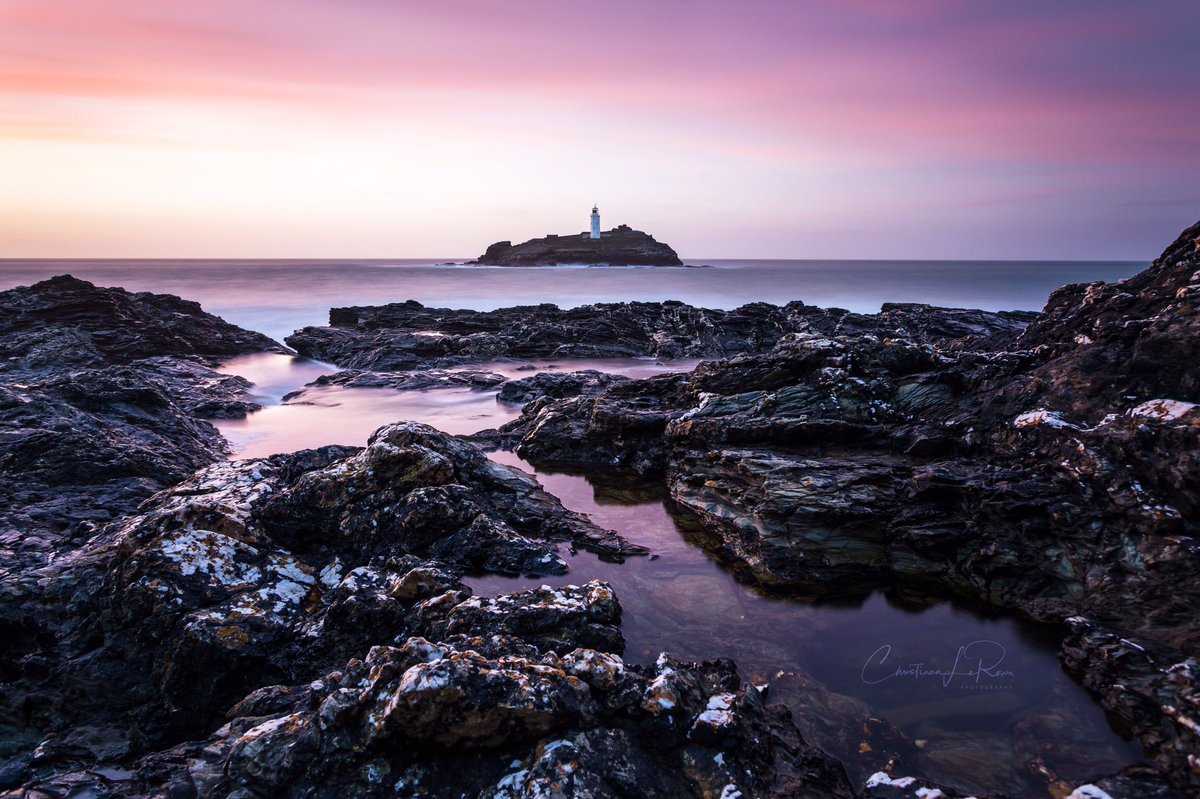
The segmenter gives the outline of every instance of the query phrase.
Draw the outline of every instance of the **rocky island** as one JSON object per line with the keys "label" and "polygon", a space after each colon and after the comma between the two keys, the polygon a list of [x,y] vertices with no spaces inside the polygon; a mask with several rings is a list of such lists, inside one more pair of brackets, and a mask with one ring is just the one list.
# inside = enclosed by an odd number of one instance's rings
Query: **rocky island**
{"label": "rocky island", "polygon": [[710,357],[692,371],[634,380],[594,372],[478,378],[523,410],[514,423],[462,439],[403,419],[377,430],[364,447],[333,446],[230,463],[208,417],[252,411],[245,381],[211,371],[220,357],[278,349],[273,341],[217,320],[179,298],[103,289],[65,277],[0,294],[0,464],[6,484],[0,600],[0,796],[9,797],[624,797],[965,797],[968,792],[926,778],[924,745],[867,711],[810,683],[811,706],[839,704],[854,763],[834,759],[808,737],[823,720],[794,716],[727,659],[692,664],[664,654],[647,666],[625,660],[621,600],[605,581],[476,597],[469,575],[562,575],[559,541],[620,560],[641,550],[564,506],[524,472],[488,460],[482,448],[514,448],[531,462],[572,469],[620,467],[655,479],[704,531],[711,553],[763,587],[827,597],[885,584],[966,600],[1036,622],[1057,641],[1062,662],[1142,747],[1145,764],[1068,778],[1070,754],[1038,744],[1040,732],[1066,722],[1037,715],[1023,728],[1029,746],[1020,765],[1043,798],[1181,799],[1200,790],[1200,545],[1200,350],[1200,223],[1184,232],[1147,271],[1120,283],[1064,286],[1038,315],[895,305],[870,315],[793,303],[711,311],[671,302],[457,311],[409,303],[333,310],[329,327],[299,330],[287,342],[349,371],[331,380],[414,388],[451,376],[405,374],[506,358],[636,355]]}
{"label": "rocky island", "polygon": [[684,266],[675,250],[646,233],[622,224],[608,231],[600,232],[598,211],[593,208],[591,233],[559,235],[552,234],[513,245],[509,240],[493,243],[478,259],[466,263],[473,265],[510,266],[551,266],[559,264],[574,264],[620,266]]}

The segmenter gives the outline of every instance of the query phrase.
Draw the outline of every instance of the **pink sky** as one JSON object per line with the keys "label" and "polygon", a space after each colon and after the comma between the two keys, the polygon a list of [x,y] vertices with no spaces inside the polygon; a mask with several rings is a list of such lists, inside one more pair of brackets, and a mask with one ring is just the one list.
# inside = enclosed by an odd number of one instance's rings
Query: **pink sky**
{"label": "pink sky", "polygon": [[650,231],[691,258],[1152,258],[1177,231],[1200,216],[1200,5],[1193,1],[1009,0],[658,2],[309,0],[0,0],[0,257],[450,257],[475,255],[492,241],[584,229],[591,203],[600,203],[606,227],[622,222]]}

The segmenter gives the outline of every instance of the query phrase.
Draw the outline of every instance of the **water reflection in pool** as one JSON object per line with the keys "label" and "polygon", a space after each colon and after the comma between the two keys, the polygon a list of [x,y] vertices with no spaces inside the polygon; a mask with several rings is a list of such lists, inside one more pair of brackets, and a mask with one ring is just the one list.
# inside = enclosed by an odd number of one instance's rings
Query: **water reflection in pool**
{"label": "water reflection in pool", "polygon": [[[346,388],[336,385],[314,386],[285,403],[283,397],[322,376],[338,371],[338,367],[310,359],[267,353],[238,357],[221,366],[220,372],[244,376],[254,384],[253,395],[265,408],[243,419],[213,420],[216,426],[229,441],[234,457],[251,458],[331,444],[365,445],[369,435],[380,426],[402,419],[420,421],[452,434],[467,434],[503,425],[519,416],[519,407],[497,402],[495,390],[464,387],[438,388],[421,391],[398,391],[388,388]],[[537,371],[595,369],[636,378],[671,371],[691,370],[699,361],[693,359],[662,363],[652,359],[631,358],[587,360],[498,362],[470,366],[475,370],[495,372],[509,379],[527,376]]]}
{"label": "water reflection in pool", "polygon": [[[614,473],[568,474],[536,471],[512,454],[499,452],[492,459],[534,472],[547,490],[573,509],[649,548],[654,556],[609,563],[585,551],[563,553],[572,571],[564,578],[475,577],[468,580],[478,594],[491,595],[543,584],[558,585],[598,578],[612,582],[624,608],[622,631],[628,643],[626,660],[648,664],[663,650],[685,659],[732,657],[745,677],[770,686],[769,700],[789,705],[805,737],[845,763],[856,785],[880,764],[863,747],[894,725],[907,740],[898,773],[919,774],[973,793],[1046,797],[1051,775],[1074,785],[1139,761],[1138,750],[1110,728],[1106,715],[1058,666],[1055,635],[1020,622],[897,590],[822,602],[766,595],[741,582],[701,546],[706,537],[691,518],[673,508],[660,482]],[[256,457],[331,443],[362,444],[376,427],[402,419],[420,420],[453,434],[501,425],[516,416],[519,409],[496,402],[494,391],[460,388],[397,392],[391,389],[328,386],[309,389],[300,400],[281,405],[282,396],[337,368],[307,359],[258,354],[229,362],[221,371],[247,376],[265,408],[243,420],[222,420],[216,424],[233,445],[233,457]],[[621,361],[506,363],[477,366],[515,378],[539,369],[597,369],[638,377],[694,366],[694,361],[669,364],[631,358]]]}
{"label": "water reflection in pool", "polygon": [[864,720],[882,716],[913,742],[905,768],[975,793],[1002,792],[1015,796],[1045,796],[1046,779],[1029,774],[1029,764],[1041,764],[1064,780],[1079,782],[1139,761],[1137,749],[1114,732],[1101,708],[1059,668],[1054,633],[1015,620],[893,590],[853,599],[819,603],[766,595],[743,583],[696,543],[703,536],[690,518],[674,509],[660,484],[621,474],[580,475],[537,471],[512,453],[496,452],[492,459],[530,471],[567,506],[651,549],[655,556],[611,564],[585,551],[565,554],[572,573],[560,578],[475,577],[469,581],[479,594],[495,594],[543,584],[556,586],[600,577],[613,583],[624,609],[622,631],[628,642],[626,660],[646,664],[664,650],[686,659],[734,658],[744,676],[770,686],[770,699],[790,705],[805,735],[847,764],[855,781],[865,779],[873,767],[859,752]]}

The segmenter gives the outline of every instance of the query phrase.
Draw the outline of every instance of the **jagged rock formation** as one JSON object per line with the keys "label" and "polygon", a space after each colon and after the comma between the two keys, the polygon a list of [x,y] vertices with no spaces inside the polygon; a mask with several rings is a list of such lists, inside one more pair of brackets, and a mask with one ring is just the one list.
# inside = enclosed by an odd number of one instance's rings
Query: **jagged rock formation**
{"label": "jagged rock formation", "polygon": [[[565,570],[556,541],[625,557],[636,548],[565,509],[522,473],[491,463],[470,444],[409,422],[381,428],[365,449],[335,447],[215,466],[222,443],[196,416],[248,408],[242,384],[207,371],[213,359],[271,344],[221,327],[196,308],[59,279],[18,291],[11,307],[26,320],[0,335],[14,366],[2,376],[0,462],[16,502],[0,595],[0,797],[662,796],[961,797],[960,793],[904,774],[906,746],[886,720],[871,719],[859,734],[879,772],[856,786],[726,661],[695,665],[664,657],[645,667],[624,662],[618,597],[604,582],[476,598],[462,579],[469,572],[552,574]],[[713,312],[673,303],[507,309],[484,314],[401,305],[332,311],[330,328],[308,329],[289,340],[350,370],[326,381],[346,385],[500,385],[490,373],[368,374],[507,357],[720,356],[689,373],[631,381],[593,373],[530,376],[504,388],[507,400],[527,402],[522,419],[487,436],[545,464],[616,463],[663,476],[675,500],[702,520],[720,553],[765,583],[836,591],[893,581],[967,596],[1063,627],[1063,660],[1136,734],[1157,772],[1140,767],[1096,780],[1097,788],[1067,785],[1032,747],[1028,763],[1055,796],[1173,799],[1196,792],[1198,777],[1197,473],[1200,429],[1195,316],[1200,287],[1199,224],[1142,275],[1120,284],[1061,289],[1041,317],[897,305],[870,316],[793,304]],[[44,308],[57,290],[67,294],[62,331]],[[148,332],[121,341],[113,321]]]}
{"label": "jagged rock formation", "polygon": [[284,350],[263,335],[242,329],[204,312],[198,304],[177,297],[104,288],[65,275],[0,293],[0,576],[55,555],[54,551],[94,533],[94,526],[131,510],[143,499],[225,455],[225,441],[203,418],[240,416],[259,407],[248,395],[249,384],[243,378],[215,373],[210,367],[229,357],[252,352]]}
{"label": "jagged rock formation", "polygon": [[768,351],[782,336],[799,331],[852,334],[869,333],[882,337],[902,337],[931,342],[958,341],[984,335],[998,342],[1017,336],[1035,313],[938,309],[916,304],[887,304],[879,314],[865,315],[838,309],[822,309],[796,302],[781,306],[755,302],[730,311],[698,308],[676,301],[593,304],[565,310],[550,304],[514,307],[485,312],[428,308],[412,300],[381,306],[331,309],[329,327],[306,327],[285,339],[301,355],[335,363],[343,368],[385,371],[425,369],[505,359],[654,357],[666,359],[721,356]]}
{"label": "jagged rock formation", "polygon": [[551,235],[514,245],[509,241],[501,241],[490,245],[482,256],[468,263],[474,265],[510,266],[552,266],[558,264],[578,264],[620,266],[638,265],[657,266],[682,266],[683,262],[671,247],[655,240],[653,236],[620,224],[614,229],[602,233],[600,239],[591,239],[588,234],[564,235]]}
{"label": "jagged rock formation", "polygon": [[3,742],[0,788],[24,786],[2,796],[459,796],[598,795],[663,797],[727,795],[852,796],[838,765],[800,740],[783,709],[765,707],[758,691],[740,680],[731,663],[684,664],[663,656],[652,669],[624,664],[618,599],[604,582],[479,599],[459,579],[464,569],[549,574],[564,568],[551,541],[559,538],[624,554],[632,548],[563,508],[524,473],[489,462],[476,448],[421,425],[402,423],[379,429],[363,451],[337,447],[213,466],[149,501],[139,514],[109,527],[81,548],[42,570],[4,610],[10,648],[0,713]]}
{"label": "jagged rock formation", "polygon": [[502,402],[524,405],[537,399],[548,398],[564,398],[595,393],[611,385],[627,381],[625,377],[592,370],[582,370],[571,372],[540,372],[530,376],[507,381],[500,389],[497,398]]}
{"label": "jagged rock formation", "polygon": [[1200,749],[1192,721],[1200,711],[1196,697],[1200,552],[1194,537],[1200,525],[1200,374],[1198,225],[1188,230],[1143,274],[1121,283],[1066,287],[1052,295],[1046,313],[1018,336],[973,336],[953,341],[812,326],[782,336],[769,352],[704,363],[692,373],[619,383],[601,391],[560,400],[539,399],[499,435],[519,440],[518,453],[544,464],[621,463],[643,471],[665,473],[673,497],[721,537],[724,556],[746,563],[764,583],[796,586],[851,586],[900,579],[960,593],[1046,622],[1071,622],[1089,634],[1077,636],[1067,660],[1129,723],[1157,765],[1190,790],[1200,784],[1195,768]]}
{"label": "jagged rock formation", "polygon": [[252,352],[282,351],[278,344],[262,334],[239,328],[203,311],[198,303],[170,295],[128,292],[119,288],[102,288],[64,274],[30,286],[0,292],[0,354],[5,372],[124,364],[154,356],[195,357],[210,365],[234,356]]}

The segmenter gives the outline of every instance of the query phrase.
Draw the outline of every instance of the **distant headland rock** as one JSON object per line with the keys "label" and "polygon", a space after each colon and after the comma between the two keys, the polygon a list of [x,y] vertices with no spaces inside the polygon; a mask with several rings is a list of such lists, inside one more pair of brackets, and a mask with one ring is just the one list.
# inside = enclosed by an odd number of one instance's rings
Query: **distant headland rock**
{"label": "distant headland rock", "polygon": [[634,230],[626,225],[621,225],[602,234],[600,238],[591,238],[586,235],[549,235],[514,245],[509,241],[500,241],[489,246],[484,254],[474,261],[467,262],[474,265],[513,266],[543,266],[559,264],[579,264],[621,266],[638,265],[663,266],[684,266],[675,250],[645,232]]}
{"label": "distant headland rock", "polygon": [[676,251],[647,233],[633,229],[626,225],[621,225],[602,233],[595,227],[592,234],[549,235],[514,245],[509,241],[497,242],[488,247],[485,253],[476,260],[466,262],[470,265],[511,266],[550,266],[558,264],[576,264],[622,266],[640,265],[661,266],[684,266]]}

